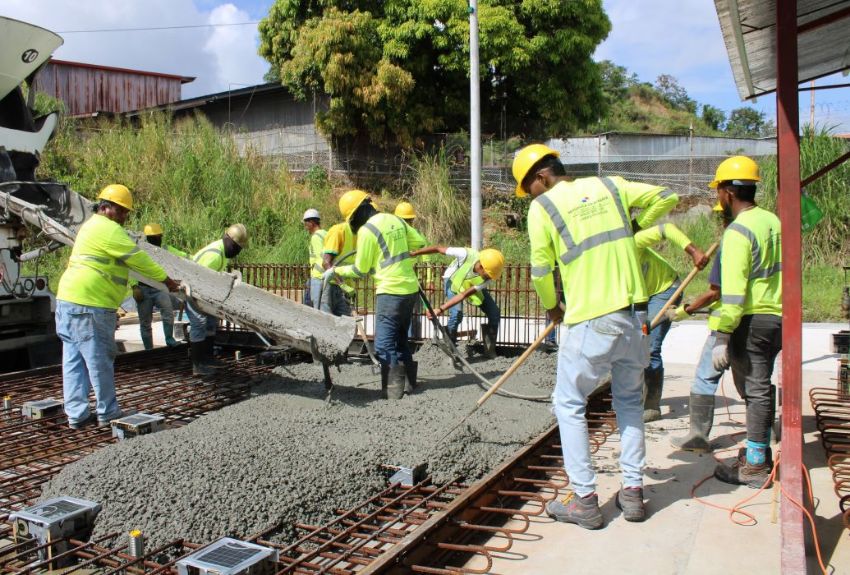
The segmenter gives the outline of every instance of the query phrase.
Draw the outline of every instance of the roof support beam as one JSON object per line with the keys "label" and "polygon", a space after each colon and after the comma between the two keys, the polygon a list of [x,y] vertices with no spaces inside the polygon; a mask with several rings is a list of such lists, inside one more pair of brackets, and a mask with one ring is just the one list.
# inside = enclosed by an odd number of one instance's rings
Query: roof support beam
{"label": "roof support beam", "polygon": [[805,187],[839,166],[850,158],[850,152],[847,152],[825,166],[821,168],[801,182],[801,187]]}
{"label": "roof support beam", "polygon": [[817,29],[837,21],[850,17],[850,7],[846,7],[798,26],[797,31],[798,34],[803,34]]}
{"label": "roof support beam", "polygon": [[781,506],[782,574],[806,574],[805,542],[802,511],[794,502],[803,502],[802,453],[802,312],[801,201],[799,123],[797,0],[777,0],[776,7],[777,20],[776,33],[777,59],[777,130],[778,210],[782,228],[783,292],[783,309],[781,378],[782,384],[782,454],[780,459],[782,495]]}

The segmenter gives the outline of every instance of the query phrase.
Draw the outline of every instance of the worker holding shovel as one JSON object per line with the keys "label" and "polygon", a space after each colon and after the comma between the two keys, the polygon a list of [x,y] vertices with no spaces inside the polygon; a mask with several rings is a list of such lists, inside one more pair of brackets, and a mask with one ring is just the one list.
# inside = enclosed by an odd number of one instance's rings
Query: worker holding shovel
{"label": "worker holding shovel", "polygon": [[439,315],[446,310],[450,310],[447,330],[449,338],[455,343],[463,315],[462,302],[466,300],[481,309],[488,319],[488,323],[482,325],[483,342],[486,356],[493,359],[496,355],[495,345],[500,319],[500,309],[487,289],[491,281],[496,281],[501,275],[504,265],[504,255],[497,249],[485,249],[479,252],[471,248],[457,247],[429,246],[412,252],[410,256],[417,256],[437,253],[456,258],[444,274],[446,302],[434,310],[435,315]]}

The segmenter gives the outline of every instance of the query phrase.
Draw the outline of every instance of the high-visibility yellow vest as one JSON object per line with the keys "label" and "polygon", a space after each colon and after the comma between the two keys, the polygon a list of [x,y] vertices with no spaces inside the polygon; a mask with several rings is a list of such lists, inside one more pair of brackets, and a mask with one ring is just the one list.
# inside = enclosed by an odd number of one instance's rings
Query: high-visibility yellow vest
{"label": "high-visibility yellow vest", "polygon": [[166,244],[164,247],[167,251],[179,257],[188,258],[190,254],[173,246]]}
{"label": "high-visibility yellow vest", "polygon": [[720,317],[717,330],[729,333],[733,332],[744,315],[763,314],[782,315],[782,282],[781,231],[779,219],[772,213],[757,206],[740,213],[724,232],[721,245],[721,302]]}
{"label": "high-visibility yellow vest", "polygon": [[[333,257],[332,262],[333,265],[344,265],[353,261],[353,253],[356,247],[357,235],[352,232],[350,225],[346,222],[342,222],[334,225],[328,231],[324,240],[323,250],[323,254],[329,254]],[[339,285],[341,289],[347,293],[351,293],[355,291],[353,280],[348,280],[340,282],[334,279],[330,283],[335,285]],[[339,258],[345,257],[344,262]]]}
{"label": "high-visibility yellow vest", "polygon": [[607,314],[633,304],[646,302],[648,298],[640,267],[629,214],[632,207],[645,208],[637,218],[640,227],[650,225],[674,206],[678,200],[677,196],[661,187],[631,182],[618,177],[590,177],[568,182],[562,181],[532,201],[528,215],[528,230],[531,247],[532,280],[543,305],[549,310],[558,304],[553,275],[556,264],[559,268],[566,301],[565,323],[574,324]]}
{"label": "high-visibility yellow vest", "polygon": [[224,242],[222,238],[209,244],[194,254],[193,259],[198,264],[213,270],[221,272],[225,270],[227,261],[224,252]]}
{"label": "high-visibility yellow vest", "polygon": [[94,214],[78,231],[67,268],[60,279],[57,294],[58,299],[81,305],[111,309],[118,309],[127,292],[129,269],[133,270],[146,277],[159,281],[166,280],[167,273],[135,244],[121,225],[100,214]]}
{"label": "high-visibility yellow vest", "polygon": [[354,264],[335,268],[341,277],[363,277],[369,274],[374,274],[377,294],[407,295],[418,292],[419,284],[413,267],[414,259],[410,257],[409,251],[424,247],[425,241],[421,234],[399,217],[386,213],[378,213],[370,218],[357,233],[357,252]]}
{"label": "high-visibility yellow vest", "polygon": [[[484,278],[473,272],[474,264],[479,260],[479,252],[470,248],[466,248],[467,255],[463,262],[454,272],[451,276],[450,281],[451,290],[456,294],[460,294],[470,288],[485,283]],[[483,296],[477,291],[467,298],[469,302],[479,307],[483,302]]]}
{"label": "high-visibility yellow vest", "polygon": [[664,292],[671,287],[678,278],[678,273],[667,260],[648,246],[654,245],[666,239],[670,241],[683,250],[692,242],[678,227],[671,223],[663,223],[638,232],[635,236],[635,241],[639,256],[639,260],[648,296]]}
{"label": "high-visibility yellow vest", "polygon": [[311,278],[318,279],[322,279],[324,271],[322,264],[322,255],[325,238],[327,234],[326,230],[319,229],[312,234],[309,241],[309,259]]}
{"label": "high-visibility yellow vest", "polygon": [[708,328],[712,331],[716,331],[720,322],[720,315],[721,301],[718,300],[712,303],[708,308]]}

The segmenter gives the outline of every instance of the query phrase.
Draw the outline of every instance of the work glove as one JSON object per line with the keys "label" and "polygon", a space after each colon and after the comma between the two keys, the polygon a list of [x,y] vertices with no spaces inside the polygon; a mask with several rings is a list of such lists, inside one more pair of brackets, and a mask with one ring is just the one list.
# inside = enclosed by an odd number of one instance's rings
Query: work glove
{"label": "work glove", "polygon": [[665,314],[666,319],[671,322],[676,322],[681,321],[690,317],[690,315],[685,309],[685,304],[683,304],[674,309],[668,308]]}
{"label": "work glove", "polygon": [[132,288],[132,296],[134,300],[138,303],[144,302],[144,295],[142,290],[139,285],[134,285]]}
{"label": "work glove", "polygon": [[728,368],[730,364],[728,347],[731,338],[731,334],[722,332],[715,332],[715,343],[712,352],[712,363],[715,370],[721,372]]}

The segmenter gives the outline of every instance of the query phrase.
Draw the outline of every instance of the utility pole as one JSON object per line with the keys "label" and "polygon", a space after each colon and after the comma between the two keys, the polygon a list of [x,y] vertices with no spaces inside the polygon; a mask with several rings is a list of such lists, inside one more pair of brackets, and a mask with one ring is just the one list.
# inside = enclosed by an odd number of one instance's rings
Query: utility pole
{"label": "utility pole", "polygon": [[482,205],[480,176],[481,172],[481,142],[480,109],[479,62],[479,44],[478,31],[477,0],[469,0],[470,54],[470,156],[471,216],[471,247],[479,251],[482,247]]}

